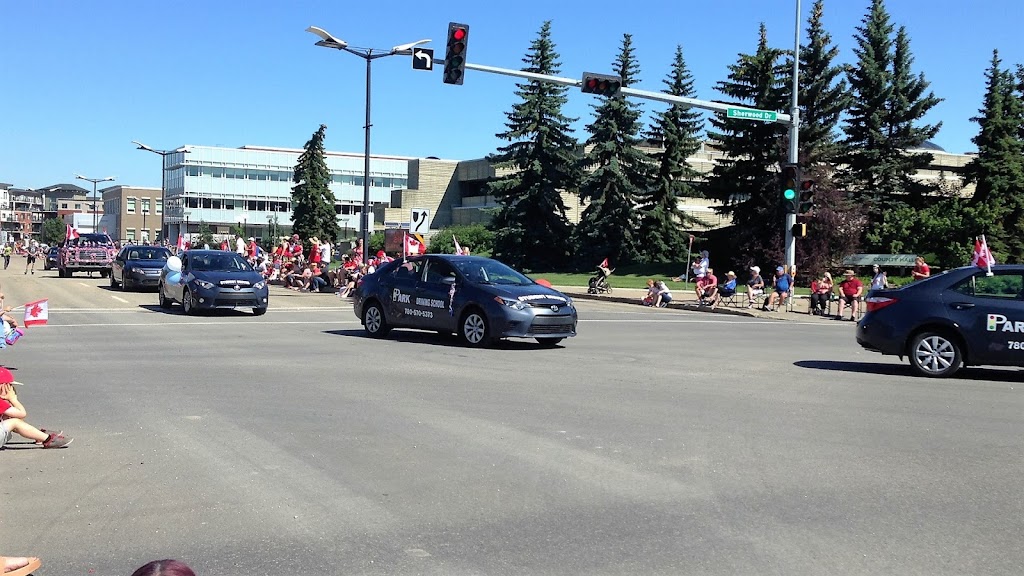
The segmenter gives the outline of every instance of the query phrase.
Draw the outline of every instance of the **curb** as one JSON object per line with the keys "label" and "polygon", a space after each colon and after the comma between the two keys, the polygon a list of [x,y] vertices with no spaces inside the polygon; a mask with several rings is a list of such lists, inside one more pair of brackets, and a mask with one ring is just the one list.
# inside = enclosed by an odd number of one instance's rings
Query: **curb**
{"label": "curb", "polygon": [[[693,303],[677,303],[673,301],[668,304],[668,309],[678,309],[698,312],[729,315],[772,320],[784,320],[786,319],[765,315],[753,310],[724,308],[724,307],[713,309]],[[576,300],[580,299],[585,300],[612,302],[639,305],[637,298],[617,296],[604,294],[591,294],[584,292],[562,292]]]}

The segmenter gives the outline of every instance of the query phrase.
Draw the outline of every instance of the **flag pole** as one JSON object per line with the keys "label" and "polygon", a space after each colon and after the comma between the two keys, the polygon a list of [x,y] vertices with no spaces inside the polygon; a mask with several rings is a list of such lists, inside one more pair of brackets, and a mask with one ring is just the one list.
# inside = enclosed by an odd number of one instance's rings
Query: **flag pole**
{"label": "flag pole", "polygon": [[992,276],[994,275],[991,269],[992,259],[991,252],[987,244],[987,239],[986,241],[985,235],[982,235],[982,245],[985,252],[985,255],[987,267],[987,271],[986,276]]}

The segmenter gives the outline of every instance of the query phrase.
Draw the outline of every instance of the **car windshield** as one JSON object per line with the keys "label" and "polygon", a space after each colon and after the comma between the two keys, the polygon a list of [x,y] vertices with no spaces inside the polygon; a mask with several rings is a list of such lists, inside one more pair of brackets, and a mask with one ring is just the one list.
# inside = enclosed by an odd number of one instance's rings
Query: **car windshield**
{"label": "car windshield", "polygon": [[167,249],[155,247],[147,248],[140,247],[130,249],[128,253],[128,260],[142,260],[165,261],[169,258],[169,252]]}
{"label": "car windshield", "polygon": [[506,265],[498,261],[487,259],[470,259],[456,258],[449,260],[469,281],[474,283],[523,286],[535,283],[525,276]]}
{"label": "car windshield", "polygon": [[234,253],[224,253],[222,254],[190,255],[190,269],[197,271],[253,271],[252,267],[242,258],[238,255]]}
{"label": "car windshield", "polygon": [[71,246],[88,247],[113,247],[113,243],[109,235],[97,233],[83,233],[77,238],[71,238],[68,242]]}

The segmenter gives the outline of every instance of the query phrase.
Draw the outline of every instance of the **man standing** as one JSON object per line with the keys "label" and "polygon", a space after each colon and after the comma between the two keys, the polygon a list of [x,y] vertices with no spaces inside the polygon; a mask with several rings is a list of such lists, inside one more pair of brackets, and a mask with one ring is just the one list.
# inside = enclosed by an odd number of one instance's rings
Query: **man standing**
{"label": "man standing", "polygon": [[235,240],[235,252],[243,258],[246,258],[246,252],[247,250],[245,241],[242,239],[241,235],[236,233]]}
{"label": "man standing", "polygon": [[4,269],[8,268],[13,251],[13,246],[9,242],[5,244],[3,250],[4,265]]}
{"label": "man standing", "polygon": [[29,274],[29,270],[34,275],[35,262],[39,252],[39,246],[37,241],[33,240],[28,244],[25,274]]}

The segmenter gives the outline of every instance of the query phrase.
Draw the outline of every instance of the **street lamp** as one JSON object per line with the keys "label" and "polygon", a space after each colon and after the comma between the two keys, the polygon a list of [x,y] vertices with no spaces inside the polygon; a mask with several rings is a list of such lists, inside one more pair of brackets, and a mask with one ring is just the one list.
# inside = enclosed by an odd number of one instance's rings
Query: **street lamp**
{"label": "street lamp", "polygon": [[92,232],[97,233],[97,183],[100,182],[111,181],[115,180],[115,177],[107,177],[98,179],[88,178],[78,174],[75,174],[76,179],[88,181],[93,183],[93,204],[92,202],[93,221]]}
{"label": "street lamp", "polygon": [[177,152],[186,153],[190,153],[190,150],[182,148],[169,150],[160,150],[154,149],[138,141],[132,141],[132,143],[137,145],[138,149],[148,151],[160,155],[162,159],[161,186],[161,235],[162,239],[167,239],[166,215],[167,211],[166,192],[166,187],[165,180],[167,165],[166,157]]}
{"label": "street lamp", "polygon": [[305,30],[314,34],[321,38],[315,45],[344,51],[356,55],[366,61],[365,132],[364,167],[364,193],[361,220],[361,235],[363,243],[364,261],[369,251],[369,225],[371,216],[370,209],[370,147],[371,125],[371,64],[373,60],[391,55],[408,55],[412,53],[412,48],[431,41],[426,39],[396,46],[387,51],[375,53],[373,48],[364,48],[356,49],[349,47],[348,43],[333,36],[322,28],[311,26]]}
{"label": "street lamp", "polygon": [[186,223],[185,230],[185,242],[191,242],[190,231],[190,219],[191,211],[187,210],[183,210],[183,215],[185,219]]}

